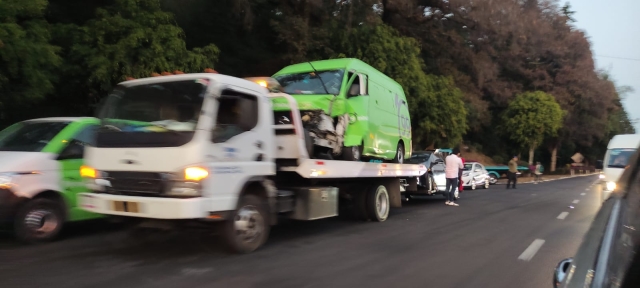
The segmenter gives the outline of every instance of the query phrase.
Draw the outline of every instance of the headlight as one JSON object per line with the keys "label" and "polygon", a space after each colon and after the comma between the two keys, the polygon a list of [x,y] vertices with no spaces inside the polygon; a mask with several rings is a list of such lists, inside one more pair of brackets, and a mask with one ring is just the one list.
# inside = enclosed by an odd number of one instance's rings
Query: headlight
{"label": "headlight", "polygon": [[11,187],[13,178],[15,175],[15,173],[0,173],[0,188],[7,189]]}
{"label": "headlight", "polygon": [[200,196],[202,188],[201,181],[206,178],[207,178],[209,174],[208,170],[202,167],[192,166],[184,169],[182,173],[183,177],[175,179],[171,182],[171,184],[165,192],[165,195],[171,196],[184,197],[193,197]]}
{"label": "headlight", "polygon": [[80,168],[80,176],[84,178],[94,178],[94,179],[98,177],[98,171],[90,166],[82,165]]}
{"label": "headlight", "polygon": [[184,180],[187,181],[199,181],[207,177],[208,177],[208,172],[205,168],[199,167],[189,167],[184,170]]}
{"label": "headlight", "polygon": [[613,191],[615,190],[617,185],[615,184],[617,183],[613,182],[610,181],[606,183],[607,192],[608,191]]}
{"label": "headlight", "polygon": [[604,174],[600,174],[599,177],[599,179],[604,179],[605,177],[605,175]]}

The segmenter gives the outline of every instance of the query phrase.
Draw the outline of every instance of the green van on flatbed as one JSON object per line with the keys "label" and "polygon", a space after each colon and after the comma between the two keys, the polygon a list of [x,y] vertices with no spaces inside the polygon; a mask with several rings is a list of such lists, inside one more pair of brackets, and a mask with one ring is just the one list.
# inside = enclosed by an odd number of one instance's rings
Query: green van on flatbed
{"label": "green van on flatbed", "polygon": [[[411,134],[411,125],[408,104],[402,87],[394,80],[362,61],[350,58],[343,58],[301,63],[287,66],[272,76],[281,84],[283,92],[293,96],[298,103],[304,125],[314,142],[312,155],[318,158],[330,158],[341,156],[343,160],[356,161],[375,159],[389,160],[395,163],[403,163],[412,151]],[[274,98],[273,102],[275,121],[284,124],[290,116],[286,102],[280,98]]]}

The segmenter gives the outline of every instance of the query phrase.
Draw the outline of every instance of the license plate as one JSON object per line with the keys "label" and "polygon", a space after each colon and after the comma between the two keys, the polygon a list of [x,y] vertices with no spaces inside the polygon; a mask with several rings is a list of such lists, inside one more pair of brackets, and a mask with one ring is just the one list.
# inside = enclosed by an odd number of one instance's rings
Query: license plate
{"label": "license plate", "polygon": [[140,213],[138,212],[140,212],[139,206],[140,206],[138,202],[120,201],[112,201],[112,210],[120,212]]}

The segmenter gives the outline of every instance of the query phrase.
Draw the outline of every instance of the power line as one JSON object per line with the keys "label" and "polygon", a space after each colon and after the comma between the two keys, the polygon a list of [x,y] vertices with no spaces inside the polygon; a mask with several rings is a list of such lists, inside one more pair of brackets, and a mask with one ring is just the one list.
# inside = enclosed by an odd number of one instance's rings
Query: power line
{"label": "power line", "polygon": [[598,55],[594,55],[597,57],[607,58],[618,59],[625,60],[636,61],[640,61],[640,59],[632,58],[618,57],[612,56]]}

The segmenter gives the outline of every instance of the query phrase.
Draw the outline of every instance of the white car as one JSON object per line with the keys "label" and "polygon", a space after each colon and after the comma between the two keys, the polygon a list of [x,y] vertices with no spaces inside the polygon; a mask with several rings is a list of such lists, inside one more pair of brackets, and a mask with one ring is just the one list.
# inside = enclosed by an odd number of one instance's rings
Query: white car
{"label": "white car", "polygon": [[488,189],[490,185],[491,178],[489,173],[481,163],[475,162],[467,162],[464,166],[462,177],[463,187],[470,187],[472,191],[478,187],[482,187]]}

